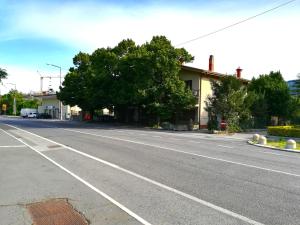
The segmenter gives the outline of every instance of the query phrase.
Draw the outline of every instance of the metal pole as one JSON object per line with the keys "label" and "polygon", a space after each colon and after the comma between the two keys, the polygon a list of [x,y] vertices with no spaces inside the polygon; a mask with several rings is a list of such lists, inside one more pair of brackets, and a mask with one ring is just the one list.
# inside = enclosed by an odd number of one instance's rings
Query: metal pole
{"label": "metal pole", "polygon": [[[63,111],[63,106],[61,101],[59,99],[60,111],[60,120],[63,120],[62,109]],[[60,86],[58,87],[61,87],[61,67],[59,67],[60,71]]]}
{"label": "metal pole", "polygon": [[16,99],[14,95],[13,106],[13,113],[15,117],[16,115]]}
{"label": "metal pole", "polygon": [[[60,120],[63,120],[62,110],[63,108],[62,103],[59,99],[59,116]],[[60,81],[60,88],[61,86],[61,67],[53,64],[48,64],[47,62],[47,65],[52,66],[58,68],[59,68],[60,72],[60,77],[59,75]]]}

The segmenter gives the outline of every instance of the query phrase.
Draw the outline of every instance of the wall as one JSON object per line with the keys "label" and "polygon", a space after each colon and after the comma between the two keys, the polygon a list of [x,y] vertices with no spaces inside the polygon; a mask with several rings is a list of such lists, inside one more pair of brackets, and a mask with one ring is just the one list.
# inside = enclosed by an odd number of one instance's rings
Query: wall
{"label": "wall", "polygon": [[211,79],[204,77],[202,77],[201,80],[201,92],[200,109],[200,128],[207,128],[207,125],[206,127],[208,120],[208,114],[206,110],[205,109],[205,101],[206,101],[208,96],[211,95],[212,95],[211,80]]}

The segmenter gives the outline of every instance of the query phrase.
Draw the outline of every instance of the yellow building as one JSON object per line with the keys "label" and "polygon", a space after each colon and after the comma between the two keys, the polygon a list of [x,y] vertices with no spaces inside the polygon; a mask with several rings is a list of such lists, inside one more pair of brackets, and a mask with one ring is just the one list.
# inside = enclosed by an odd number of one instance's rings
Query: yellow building
{"label": "yellow building", "polygon": [[[217,80],[223,77],[229,75],[214,72],[214,60],[213,56],[210,56],[209,61],[209,69],[207,70],[192,67],[183,65],[180,72],[180,79],[184,80],[187,86],[191,89],[197,100],[194,111],[193,111],[191,116],[194,122],[198,124],[200,129],[207,128],[208,117],[208,113],[205,109],[205,102],[208,96],[212,95],[211,80]],[[241,79],[241,73],[242,69],[238,68],[236,76],[240,79],[245,83],[249,82],[245,79]]]}

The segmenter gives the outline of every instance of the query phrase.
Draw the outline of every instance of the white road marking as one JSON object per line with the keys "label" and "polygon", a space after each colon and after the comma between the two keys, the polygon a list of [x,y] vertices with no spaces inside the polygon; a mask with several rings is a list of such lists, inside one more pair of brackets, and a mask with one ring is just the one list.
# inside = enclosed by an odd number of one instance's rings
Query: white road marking
{"label": "white road marking", "polygon": [[25,145],[14,145],[10,146],[0,146],[0,148],[18,148],[25,147]]}
{"label": "white road marking", "polygon": [[169,138],[169,139],[178,141],[182,141],[184,139],[174,138]]}
{"label": "white road marking", "polygon": [[281,156],[292,158],[295,158],[293,159],[297,158],[299,158],[294,156],[296,155],[292,156],[278,153],[266,152],[261,152],[264,154],[276,155]]}
{"label": "white road marking", "polygon": [[[291,176],[300,177],[300,174],[296,174],[278,170],[266,168],[267,167],[262,167],[234,161],[208,156],[195,153],[188,152],[175,149],[161,146],[144,143],[142,142],[134,141],[126,139],[114,137],[101,135],[85,132],[75,130],[67,129],[63,129],[67,131],[80,133],[82,134],[95,136],[115,140],[138,144],[151,147],[163,149],[170,151],[186,154],[200,157],[223,162],[247,167],[266,171],[271,172],[278,173]],[[14,127],[18,129],[20,128]]]}
{"label": "white road marking", "polygon": [[[140,222],[145,225],[151,225],[151,223],[150,223],[136,214],[126,207],[111,197],[94,186],[77,175],[64,167],[55,161],[36,149],[32,146],[26,143],[22,140],[9,133],[2,129],[1,130],[10,136],[14,138],[30,148],[31,149],[52,163],[79,181],[84,184],[88,187],[102,196],[106,199],[114,204],[131,216]],[[50,141],[52,140],[47,140]]]}
{"label": "white road marking", "polygon": [[159,138],[163,138],[160,136],[154,136],[156,135],[150,137]]}
{"label": "white road marking", "polygon": [[[194,201],[198,203],[225,214],[238,219],[244,222],[254,225],[265,225],[261,223],[244,216],[231,211],[196,197],[178,190],[158,182],[126,169],[121,167],[117,165],[96,157],[83,152],[77,150],[73,148],[54,141],[30,132],[11,125],[8,125],[17,129],[50,142],[61,145],[63,147],[71,151],[104,164],[111,167],[150,183],[167,190]],[[13,135],[5,131],[4,132],[25,144],[25,145],[29,147],[45,158],[65,171],[89,187],[104,197],[120,207],[120,206],[124,207],[128,211],[126,211],[130,216],[129,211],[133,214],[132,216],[141,222],[142,219],[144,225],[151,224],[147,222],[113,199],[93,186],[89,183],[70,171],[42,153],[38,151],[26,143],[13,136]],[[134,217],[137,216],[138,218]]]}
{"label": "white road marking", "polygon": [[216,146],[227,148],[232,148],[234,147],[222,145],[218,145]]}

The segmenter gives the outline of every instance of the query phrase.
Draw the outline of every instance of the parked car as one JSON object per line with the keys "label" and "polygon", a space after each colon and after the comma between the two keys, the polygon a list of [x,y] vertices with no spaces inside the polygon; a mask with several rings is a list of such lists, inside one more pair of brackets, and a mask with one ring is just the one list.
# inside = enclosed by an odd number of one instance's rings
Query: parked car
{"label": "parked car", "polygon": [[37,118],[37,113],[35,112],[30,112],[27,117],[30,118]]}
{"label": "parked car", "polygon": [[35,113],[36,114],[37,113],[37,109],[31,108],[22,108],[20,112],[21,117],[25,118],[28,117],[29,114],[31,113]]}

